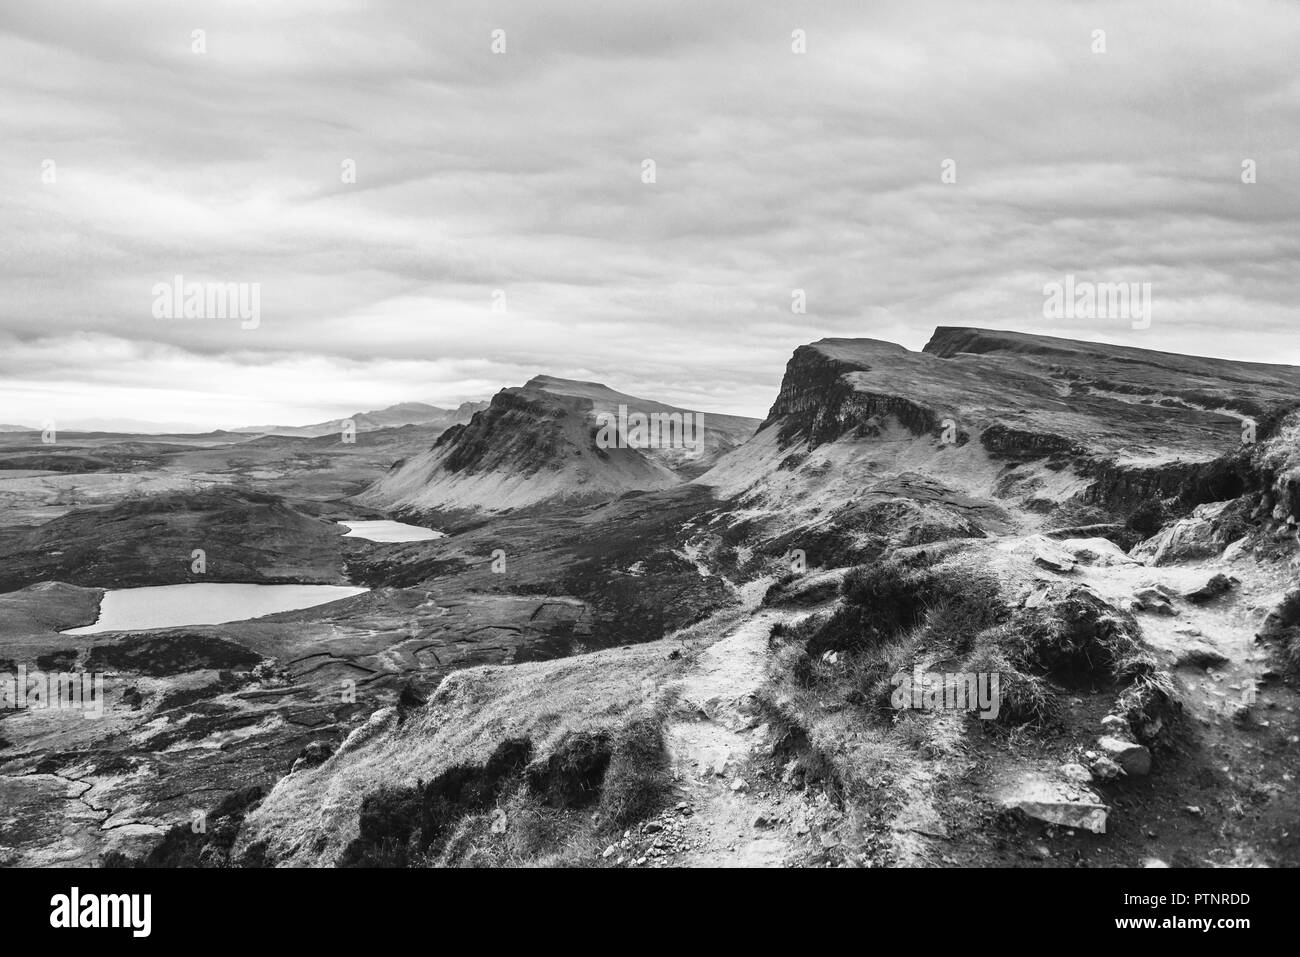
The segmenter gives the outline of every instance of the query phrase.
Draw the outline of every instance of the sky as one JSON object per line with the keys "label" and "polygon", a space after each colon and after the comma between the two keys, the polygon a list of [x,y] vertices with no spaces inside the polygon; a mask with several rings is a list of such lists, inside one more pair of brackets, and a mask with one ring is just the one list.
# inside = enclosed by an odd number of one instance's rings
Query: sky
{"label": "sky", "polygon": [[[1249,360],[1300,364],[1300,8],[1291,2],[801,2],[537,1],[41,2],[0,7],[0,424],[144,422],[196,429],[319,421],[408,400],[451,406],[545,374],[603,382],[618,390],[705,411],[765,416],[793,349],[825,336],[876,337],[920,349],[937,325],[983,326]],[[1120,316],[1046,316],[1045,285],[1078,281],[1150,284],[1149,326]],[[258,321],[166,309],[157,288],[182,282],[258,284]]]}

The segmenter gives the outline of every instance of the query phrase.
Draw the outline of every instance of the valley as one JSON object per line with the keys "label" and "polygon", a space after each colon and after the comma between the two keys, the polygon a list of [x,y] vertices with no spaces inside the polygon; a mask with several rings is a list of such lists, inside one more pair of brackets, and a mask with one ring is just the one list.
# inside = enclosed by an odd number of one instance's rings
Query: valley
{"label": "valley", "polygon": [[[702,451],[596,441],[620,406],[647,414],[700,413],[588,383],[543,376],[452,411],[413,403],[355,417],[354,442],[328,423],[176,436],[0,432],[0,671],[101,672],[108,697],[102,718],[57,708],[0,709],[0,864],[406,866],[479,864],[617,866],[1295,866],[1300,860],[1294,776],[1300,772],[1300,542],[1300,368],[1207,359],[991,330],[940,327],[922,352],[871,339],[828,339],[796,348],[766,420],[703,413]],[[993,721],[956,709],[898,710],[889,705],[890,677],[914,670],[1001,675],[1002,709]],[[124,595],[161,588],[174,602],[144,601],[133,619],[108,615]],[[253,601],[280,588],[290,605]]]}

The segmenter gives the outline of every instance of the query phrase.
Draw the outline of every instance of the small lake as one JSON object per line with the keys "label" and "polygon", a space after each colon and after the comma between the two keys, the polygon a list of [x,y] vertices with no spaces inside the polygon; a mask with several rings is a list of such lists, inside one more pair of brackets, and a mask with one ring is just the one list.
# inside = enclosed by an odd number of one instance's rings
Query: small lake
{"label": "small lake", "polygon": [[445,533],[424,527],[388,520],[356,521],[338,523],[350,530],[344,537],[354,537],[376,542],[389,543],[423,541],[445,537]]}
{"label": "small lake", "polygon": [[98,620],[94,624],[61,632],[67,635],[81,635],[124,630],[140,630],[241,621],[277,613],[311,607],[364,593],[367,588],[351,586],[286,584],[191,583],[107,590],[101,601]]}

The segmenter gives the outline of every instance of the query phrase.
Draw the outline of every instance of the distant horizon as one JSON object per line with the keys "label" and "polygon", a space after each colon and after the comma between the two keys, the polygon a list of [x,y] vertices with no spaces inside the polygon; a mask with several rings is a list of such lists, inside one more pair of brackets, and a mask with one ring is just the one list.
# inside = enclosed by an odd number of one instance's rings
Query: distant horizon
{"label": "distant horizon", "polygon": [[[452,412],[463,404],[488,403],[499,391],[522,386],[538,376],[575,382],[591,382],[618,392],[708,414],[736,416],[764,420],[780,386],[780,375],[768,403],[760,412],[738,412],[722,409],[697,408],[674,400],[671,396],[644,392],[636,393],[600,378],[581,378],[539,371],[512,385],[503,385],[478,398],[438,401],[425,399],[405,398],[381,406],[320,415],[294,422],[285,421],[253,425],[247,424],[200,427],[192,423],[173,423],[99,417],[70,419],[68,424],[54,423],[62,432],[99,432],[144,435],[199,435],[221,432],[233,433],[251,429],[301,428],[343,419],[351,416],[385,411],[404,404],[421,404]],[[1090,339],[1028,332],[1006,327],[944,323],[935,326],[925,338],[926,343],[938,328],[974,329],[1034,336],[1069,341],[1111,345],[1143,351],[1170,353],[1196,358],[1291,368],[1298,368],[1300,364],[1228,357],[1152,348],[1100,339]],[[790,351],[823,340],[865,340],[888,341],[875,336],[853,336],[837,335],[812,338],[793,347]],[[40,426],[26,426],[20,422],[0,421],[0,426],[24,426],[24,431],[41,432]],[[920,352],[925,344],[915,347],[896,341],[912,352]],[[110,427],[113,423],[120,423],[119,427]],[[784,362],[779,368],[784,372]]]}

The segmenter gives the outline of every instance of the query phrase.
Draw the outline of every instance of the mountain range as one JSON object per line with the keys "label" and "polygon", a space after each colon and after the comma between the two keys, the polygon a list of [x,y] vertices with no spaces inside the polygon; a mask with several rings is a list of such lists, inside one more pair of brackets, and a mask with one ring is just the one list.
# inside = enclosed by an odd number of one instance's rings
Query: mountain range
{"label": "mountain range", "polygon": [[[603,501],[626,492],[670,488],[702,474],[718,459],[750,438],[759,421],[739,416],[702,413],[618,392],[600,384],[538,375],[524,385],[501,390],[466,423],[446,430],[430,448],[402,462],[357,498],[368,507],[420,513],[500,512],[552,503],[575,504]],[[633,415],[668,417],[685,428],[701,422],[701,435],[678,433],[682,441],[651,445],[628,440],[628,429],[624,420]],[[610,426],[602,441],[602,422]]]}
{"label": "mountain range", "polygon": [[344,421],[352,421],[358,432],[413,425],[445,428],[467,420],[476,412],[486,407],[487,402],[464,402],[453,410],[419,402],[405,402],[369,412],[358,412],[348,417],[300,426],[269,425],[265,426],[248,426],[230,430],[238,433],[303,437],[318,437],[339,432]]}
{"label": "mountain range", "polygon": [[[103,721],[72,721],[31,709],[0,716],[0,798],[6,821],[0,864],[578,865],[1077,866],[1300,865],[1294,834],[1300,729],[1300,369],[982,329],[940,326],[920,351],[872,338],[826,338],[794,348],[764,420],[699,412],[590,383],[541,375],[456,411],[414,404],[357,416],[356,442],[343,441],[336,422],[300,427],[320,434],[220,433],[185,438],[61,435],[50,447],[18,434],[0,443],[0,668],[104,672],[109,695]],[[166,585],[347,585],[363,593],[258,619],[89,633],[114,590]],[[895,679],[918,674],[999,676],[997,715],[894,699]],[[409,541],[348,535],[346,525],[420,524]],[[190,827],[196,807],[209,815],[206,833]]]}

